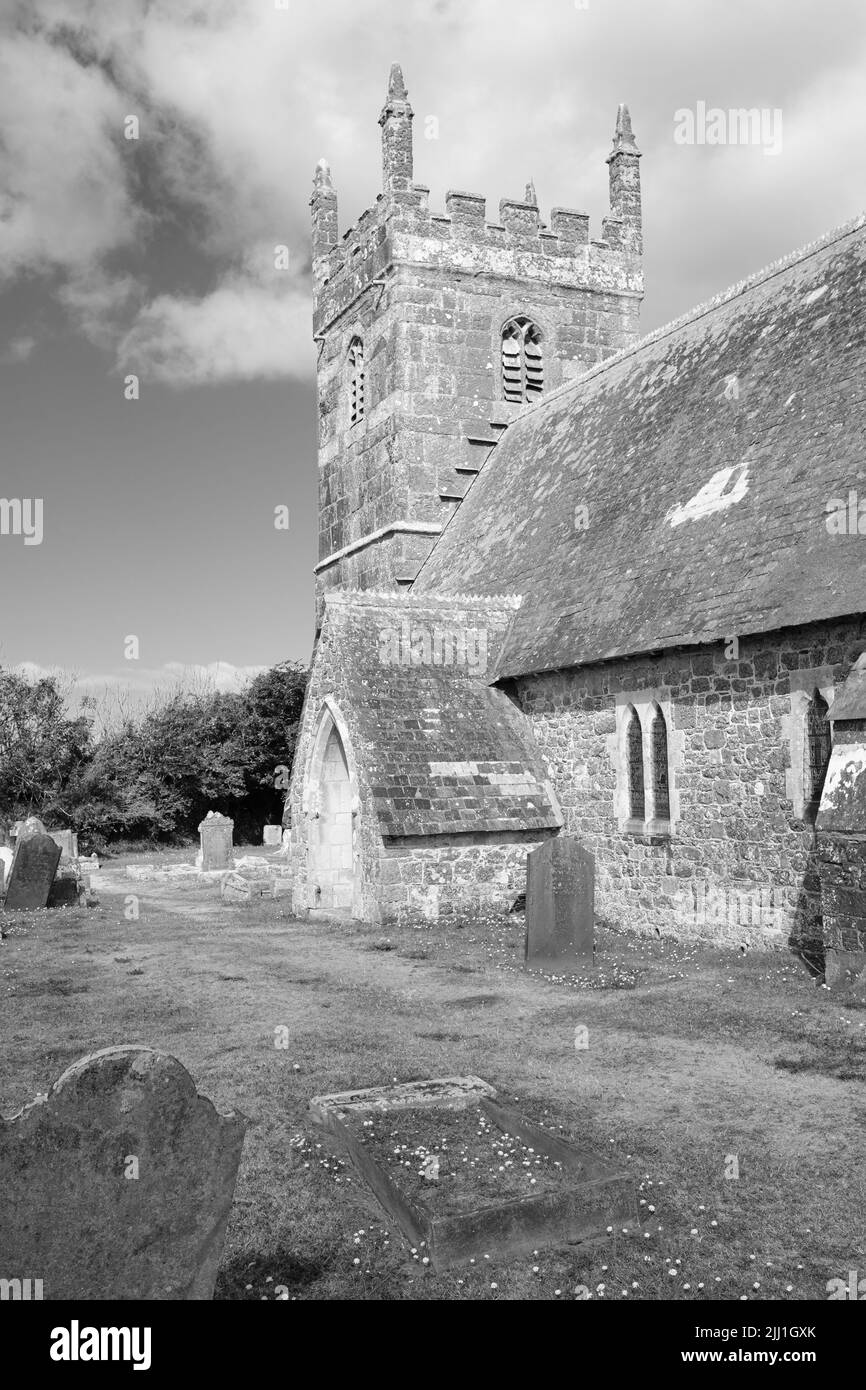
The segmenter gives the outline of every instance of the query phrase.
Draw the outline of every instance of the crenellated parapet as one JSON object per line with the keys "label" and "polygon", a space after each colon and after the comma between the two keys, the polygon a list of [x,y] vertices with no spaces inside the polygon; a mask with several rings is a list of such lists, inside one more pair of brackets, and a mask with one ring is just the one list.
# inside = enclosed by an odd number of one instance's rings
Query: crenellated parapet
{"label": "crenellated parapet", "polygon": [[414,179],[411,104],[399,65],[393,65],[381,117],[382,192],[353,225],[341,232],[331,169],[320,161],[312,195],[314,311],[319,409],[319,603],[327,590],[370,586],[406,591],[510,421],[528,404],[636,341],[643,286],[640,249],[640,197],[636,148],[626,108],[620,107],[609,161],[610,211],[594,239],[587,213],[556,207],[545,217],[533,182],[526,183],[522,197],[503,198],[494,210],[482,194],[451,189],[442,208],[431,208],[429,187]]}
{"label": "crenellated parapet", "polygon": [[315,331],[320,332],[349,308],[354,299],[398,263],[462,275],[502,276],[568,288],[637,295],[644,293],[641,257],[634,249],[627,221],[613,214],[603,219],[601,238],[591,240],[589,215],[573,209],[553,208],[549,223],[542,222],[538,205],[520,200],[501,199],[498,222],[486,221],[486,198],[479,194],[451,190],[446,194],[444,215],[430,210],[428,186],[416,183],[396,197],[384,195],[317,260]]}

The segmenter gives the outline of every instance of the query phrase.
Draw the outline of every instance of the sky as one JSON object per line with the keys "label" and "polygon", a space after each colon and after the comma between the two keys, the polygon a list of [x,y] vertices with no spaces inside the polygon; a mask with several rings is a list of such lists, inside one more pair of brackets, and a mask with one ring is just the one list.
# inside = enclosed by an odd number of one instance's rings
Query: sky
{"label": "sky", "polygon": [[[646,294],[641,325],[648,332],[864,210],[866,6],[856,0],[483,0],[0,0],[0,498],[32,504],[0,531],[0,664],[72,673],[80,693],[127,687],[136,692],[203,677],[226,689],[282,659],[308,661],[312,645],[317,483],[308,206],[315,163],[330,160],[343,232],[381,189],[380,115],[391,62],[401,62],[415,113],[415,178],[431,187],[431,208],[442,212],[448,188],[486,194],[489,220],[533,178],[544,218],[555,205],[588,211],[596,238],[607,209],[607,166],[618,102],[628,102],[642,159]],[[764,141],[683,142],[684,110],[699,118],[700,104],[726,112],[747,106],[767,112]],[[274,268],[274,246],[288,247],[286,269]],[[289,529],[274,526],[277,508],[289,508]],[[138,376],[138,399],[127,399],[131,374]]]}

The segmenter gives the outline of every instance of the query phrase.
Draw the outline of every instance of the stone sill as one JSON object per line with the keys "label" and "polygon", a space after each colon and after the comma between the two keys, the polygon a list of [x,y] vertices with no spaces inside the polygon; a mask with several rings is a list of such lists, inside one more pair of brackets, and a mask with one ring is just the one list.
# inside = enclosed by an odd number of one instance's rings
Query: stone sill
{"label": "stone sill", "polygon": [[645,822],[634,819],[628,819],[623,828],[623,833],[635,839],[648,844],[673,839],[671,821],[654,820]]}

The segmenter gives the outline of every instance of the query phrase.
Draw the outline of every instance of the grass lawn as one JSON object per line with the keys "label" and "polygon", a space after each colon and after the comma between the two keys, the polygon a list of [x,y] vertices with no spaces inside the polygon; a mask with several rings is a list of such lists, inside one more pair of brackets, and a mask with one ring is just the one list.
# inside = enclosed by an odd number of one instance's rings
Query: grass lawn
{"label": "grass lawn", "polygon": [[[293,921],[285,897],[244,908],[221,904],[217,889],[130,881],[114,861],[98,881],[99,909],[3,915],[7,938],[0,946],[0,1111],[10,1115],[85,1053],[120,1042],[153,1045],[178,1057],[218,1108],[241,1110],[251,1119],[216,1294],[219,1299],[405,1299],[558,1298],[651,1299],[825,1299],[827,1280],[866,1270],[866,1009],[829,995],[789,956],[723,951],[599,931],[600,972],[586,981],[529,977],[521,969],[523,922],[519,917],[468,922],[462,929],[389,931]],[[566,1247],[507,1262],[483,1259],[436,1275],[390,1224],[359,1178],[308,1123],[305,1106],[315,1093],[471,1072],[497,1087],[503,1100],[634,1174],[643,1226],[631,1235],[616,1230],[594,1246]],[[139,921],[124,919],[125,894],[140,899]],[[290,1049],[276,1048],[275,1029],[289,1028]]]}

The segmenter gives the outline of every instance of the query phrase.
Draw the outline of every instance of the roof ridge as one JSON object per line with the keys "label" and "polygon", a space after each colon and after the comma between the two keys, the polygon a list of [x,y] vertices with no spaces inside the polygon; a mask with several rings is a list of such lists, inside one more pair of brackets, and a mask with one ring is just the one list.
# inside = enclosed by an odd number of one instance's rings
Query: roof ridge
{"label": "roof ridge", "polygon": [[518,608],[522,603],[524,597],[520,594],[489,595],[428,591],[412,591],[341,588],[324,592],[325,604],[345,601],[357,605],[358,601],[367,599],[374,603],[379,603],[385,600],[398,606],[413,603],[417,606],[425,604],[445,604],[451,607],[462,602],[504,608]]}
{"label": "roof ridge", "polygon": [[852,235],[866,225],[866,211],[799,248],[787,254],[667,323],[653,330],[637,341],[622,349],[524,407],[512,421],[513,425],[589,380],[678,329],[698,320],[709,313],[813,255],[823,248]]}

